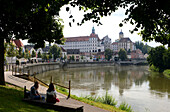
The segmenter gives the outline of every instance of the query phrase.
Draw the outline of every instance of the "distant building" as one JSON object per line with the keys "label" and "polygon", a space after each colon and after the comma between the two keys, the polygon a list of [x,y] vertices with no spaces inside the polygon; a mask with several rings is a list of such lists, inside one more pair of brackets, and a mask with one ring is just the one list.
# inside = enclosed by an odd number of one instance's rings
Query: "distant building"
{"label": "distant building", "polygon": [[138,49],[131,52],[131,59],[144,59],[144,55],[140,49]]}
{"label": "distant building", "polygon": [[65,45],[62,46],[63,48],[67,50],[68,49],[79,49],[81,53],[82,52],[89,52],[93,53],[102,52],[104,51],[104,46],[101,45],[101,41],[98,36],[99,35],[95,34],[95,30],[93,26],[92,30],[92,34],[91,32],[90,36],[86,36],[72,37],[65,37],[66,39]]}
{"label": "distant building", "polygon": [[114,52],[119,52],[120,49],[125,49],[128,53],[130,50],[130,52],[134,50],[136,50],[136,48],[135,43],[132,42],[129,37],[124,37],[124,35],[121,29],[121,32],[119,34],[119,39],[118,39],[114,42],[112,44],[112,48]]}
{"label": "distant building", "polygon": [[[80,59],[80,50],[78,49],[69,49],[65,50],[67,51],[67,59],[71,61],[79,61]],[[72,57],[74,57],[74,60],[72,60]]]}
{"label": "distant building", "polygon": [[102,43],[104,47],[104,50],[108,49],[112,49],[111,43],[112,45],[111,40],[112,39],[108,37],[108,35],[104,37],[103,36]]}

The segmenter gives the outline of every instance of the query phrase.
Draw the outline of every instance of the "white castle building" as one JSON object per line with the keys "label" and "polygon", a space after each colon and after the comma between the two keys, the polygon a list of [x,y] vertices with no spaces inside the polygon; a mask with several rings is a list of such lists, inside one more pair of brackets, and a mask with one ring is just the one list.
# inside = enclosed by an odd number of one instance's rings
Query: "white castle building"
{"label": "white castle building", "polygon": [[93,53],[102,52],[104,51],[104,47],[105,46],[101,45],[101,41],[98,36],[99,35],[95,34],[95,30],[93,26],[92,30],[92,34],[91,32],[90,36],[86,36],[72,37],[65,37],[66,39],[65,45],[62,46],[63,48],[67,50],[68,49],[79,49],[81,53],[82,52],[89,52]]}
{"label": "white castle building", "polygon": [[118,39],[114,42],[112,43],[112,47],[114,52],[118,52],[119,50],[123,48],[124,49],[127,51],[131,51],[136,50],[136,48],[135,43],[132,42],[129,37],[124,37],[124,35],[121,29],[121,32],[119,34],[119,39]]}

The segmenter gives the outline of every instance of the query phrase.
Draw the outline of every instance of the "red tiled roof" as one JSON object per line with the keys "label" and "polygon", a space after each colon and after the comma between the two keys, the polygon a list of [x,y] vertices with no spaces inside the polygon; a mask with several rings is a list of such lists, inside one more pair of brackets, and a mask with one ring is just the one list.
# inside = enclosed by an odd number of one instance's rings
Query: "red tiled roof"
{"label": "red tiled roof", "polygon": [[75,42],[80,41],[88,41],[90,37],[88,36],[81,36],[79,37],[64,37],[66,38],[66,42],[74,42],[77,41]]}
{"label": "red tiled roof", "polygon": [[129,41],[132,42],[129,37],[125,38],[122,38],[118,41],[121,42],[125,42]]}
{"label": "red tiled roof", "polygon": [[71,37],[64,37],[66,38],[66,42],[71,42],[84,41],[89,41],[89,38],[93,38],[91,37],[96,38],[98,38],[98,42],[99,41],[101,40],[99,38],[97,34],[95,34],[91,33],[90,36],[85,36]]}
{"label": "red tiled roof", "polygon": [[18,48],[23,47],[24,47],[23,43],[19,40],[14,40],[15,43]]}
{"label": "red tiled roof", "polygon": [[114,45],[118,44],[118,42],[113,42],[112,45]]}

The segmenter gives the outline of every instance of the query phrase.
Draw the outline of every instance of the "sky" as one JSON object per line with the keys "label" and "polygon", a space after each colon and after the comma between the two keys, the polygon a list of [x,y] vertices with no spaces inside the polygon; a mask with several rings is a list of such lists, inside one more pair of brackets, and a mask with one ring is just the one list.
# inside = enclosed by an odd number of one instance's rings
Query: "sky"
{"label": "sky", "polygon": [[[95,33],[98,34],[98,35],[101,40],[104,36],[108,35],[110,39],[111,37],[112,42],[116,42],[114,41],[119,38],[119,33],[122,29],[123,34],[124,32],[124,37],[128,37],[133,41],[131,42],[142,41],[142,38],[137,33],[139,32],[135,32],[132,34],[128,31],[130,30],[134,30],[132,29],[136,26],[133,26],[129,23],[123,25],[123,27],[119,27],[119,22],[120,24],[125,17],[126,19],[125,10],[126,9],[120,8],[115,12],[110,15],[112,16],[102,17],[101,19],[101,23],[104,25],[97,26],[97,24],[90,21],[85,22],[82,26],[77,26],[76,22],[81,22],[81,21],[83,17],[84,12],[83,11],[79,11],[79,9],[78,7],[72,8],[74,7],[70,7],[71,10],[68,13],[66,10],[66,6],[63,6],[60,11],[60,18],[63,19],[64,23],[61,23],[65,26],[64,27],[63,31],[64,37],[71,37],[84,36],[88,36],[90,35],[92,31],[92,29],[93,25],[95,29]],[[147,42],[148,45],[155,47],[161,45],[160,43],[152,42]],[[70,14],[72,14],[74,19],[75,19],[75,23],[72,24],[72,27],[69,26],[69,22],[73,20],[71,19],[69,19]],[[23,41],[24,44],[27,44],[27,41]],[[145,44],[146,42],[143,41]]]}
{"label": "sky", "polygon": [[[136,26],[134,26],[129,23],[123,25],[123,27],[119,27],[119,23],[121,23],[123,19],[127,17],[125,14],[125,9],[121,8],[120,8],[115,12],[110,15],[112,16],[102,17],[101,19],[101,23],[104,25],[97,26],[97,24],[90,21],[85,22],[82,26],[77,26],[76,22],[81,22],[81,21],[83,17],[84,12],[83,11],[79,11],[78,7],[72,8],[71,7],[71,11],[67,12],[66,10],[66,6],[65,6],[61,8],[60,14],[60,18],[63,19],[64,23],[63,22],[64,28],[63,32],[64,36],[65,37],[69,37],[84,36],[88,36],[90,35],[92,31],[92,29],[93,25],[95,29],[95,33],[98,34],[98,35],[101,40],[104,36],[108,35],[110,39],[111,37],[112,42],[119,38],[119,33],[122,29],[123,34],[124,32],[124,37],[128,37],[133,41],[131,42],[142,41],[142,38],[138,34],[136,34],[140,32],[135,32],[132,34],[128,31],[131,30]],[[69,15],[72,14],[75,20],[75,23],[72,24],[72,27],[69,26],[69,22],[73,20],[71,19],[69,19]],[[153,47],[161,45],[160,43],[152,42],[147,42],[148,46],[149,45]],[[146,42],[143,41],[145,44]]]}

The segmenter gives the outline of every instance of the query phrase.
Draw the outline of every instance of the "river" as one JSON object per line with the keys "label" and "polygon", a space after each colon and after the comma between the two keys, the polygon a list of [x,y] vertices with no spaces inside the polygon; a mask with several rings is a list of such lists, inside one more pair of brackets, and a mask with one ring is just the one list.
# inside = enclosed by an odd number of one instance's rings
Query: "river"
{"label": "river", "polygon": [[95,67],[77,68],[61,69],[50,71],[40,74],[37,75],[38,78],[48,83],[49,83],[51,75],[53,78],[53,82],[59,83],[63,85],[68,86],[68,81],[71,80],[71,94],[73,94],[79,96],[85,96],[89,95],[104,96],[107,90],[109,95],[112,95],[118,102],[118,106],[121,102],[125,102],[130,105],[135,112],[170,112],[170,79],[168,79],[164,77],[160,74],[156,74],[148,71],[149,66],[135,66],[131,65],[133,66],[119,66],[99,67]]}

